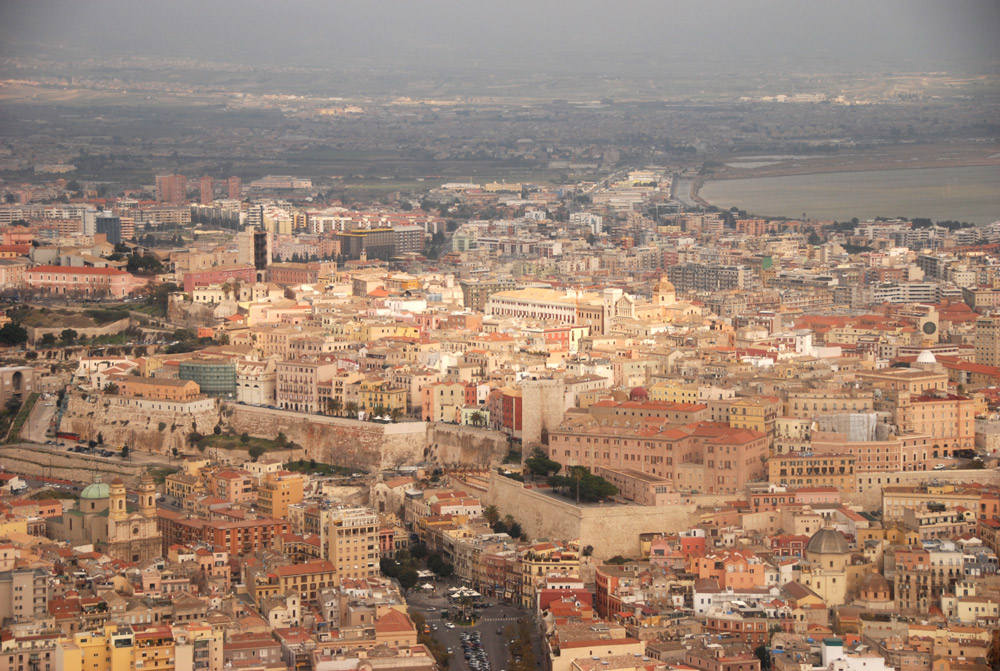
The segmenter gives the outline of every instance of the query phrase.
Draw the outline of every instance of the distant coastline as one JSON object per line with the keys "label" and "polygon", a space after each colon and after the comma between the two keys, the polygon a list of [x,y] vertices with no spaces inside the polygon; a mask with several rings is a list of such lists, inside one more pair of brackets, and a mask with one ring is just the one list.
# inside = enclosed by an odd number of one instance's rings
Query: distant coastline
{"label": "distant coastline", "polygon": [[983,226],[1000,218],[1000,165],[992,162],[984,164],[934,167],[925,165],[900,168],[853,170],[844,169],[803,171],[793,174],[716,178],[699,177],[692,181],[690,199],[703,206],[713,205],[721,209],[735,207],[760,216],[800,218],[804,212],[809,218],[846,220],[856,216],[861,219],[885,216],[929,217],[935,220],[968,221]]}

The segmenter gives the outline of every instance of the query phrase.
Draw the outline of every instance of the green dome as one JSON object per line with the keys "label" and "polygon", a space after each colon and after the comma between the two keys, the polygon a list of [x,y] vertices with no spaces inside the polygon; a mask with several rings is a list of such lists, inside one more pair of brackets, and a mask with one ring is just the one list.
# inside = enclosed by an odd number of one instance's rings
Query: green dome
{"label": "green dome", "polygon": [[108,484],[101,482],[88,485],[81,493],[79,498],[84,499],[96,499],[109,498],[110,494],[110,488]]}

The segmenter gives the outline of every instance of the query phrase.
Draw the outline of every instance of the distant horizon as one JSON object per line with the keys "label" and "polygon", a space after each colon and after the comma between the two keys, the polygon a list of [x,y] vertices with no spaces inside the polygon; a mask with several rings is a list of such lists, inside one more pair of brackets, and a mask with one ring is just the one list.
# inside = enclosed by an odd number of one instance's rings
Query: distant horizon
{"label": "distant horizon", "polygon": [[306,0],[279,3],[256,0],[172,1],[168,3],[137,3],[124,0],[42,0],[28,3],[4,3],[0,10],[0,58],[43,58],[77,68],[81,59],[114,61],[143,57],[274,68],[318,68],[331,73],[390,72],[433,77],[474,76],[487,80],[535,75],[620,77],[625,79],[755,72],[826,75],[865,72],[956,72],[990,74],[1000,71],[1000,47],[994,37],[1000,22],[1000,3],[984,0],[950,2],[890,0],[874,3],[851,0],[835,3],[719,0],[711,3],[637,1],[621,6],[559,0],[540,3],[512,2],[492,11],[476,5],[438,0],[416,3],[381,3],[374,5]]}

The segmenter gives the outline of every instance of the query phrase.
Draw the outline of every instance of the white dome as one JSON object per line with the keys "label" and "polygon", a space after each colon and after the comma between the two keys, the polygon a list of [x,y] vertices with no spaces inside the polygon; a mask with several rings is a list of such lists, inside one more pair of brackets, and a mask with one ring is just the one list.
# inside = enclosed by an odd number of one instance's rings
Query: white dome
{"label": "white dome", "polygon": [[923,350],[916,359],[916,363],[921,364],[935,364],[937,363],[935,355],[929,350]]}

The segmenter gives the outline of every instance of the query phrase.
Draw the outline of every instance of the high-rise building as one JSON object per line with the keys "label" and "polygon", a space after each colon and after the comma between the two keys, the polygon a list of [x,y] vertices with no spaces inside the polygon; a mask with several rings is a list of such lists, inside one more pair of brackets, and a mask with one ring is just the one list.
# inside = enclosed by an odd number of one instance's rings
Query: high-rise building
{"label": "high-rise building", "polygon": [[95,209],[86,209],[82,215],[82,234],[88,236],[93,236],[96,232],[96,219],[99,212]]}
{"label": "high-rise building", "polygon": [[975,363],[990,366],[1000,366],[1000,317],[982,317],[976,321],[975,332]]}
{"label": "high-rise building", "polygon": [[132,241],[135,237],[135,223],[134,216],[120,216],[120,221],[121,239],[124,241]]}
{"label": "high-rise building", "polygon": [[182,175],[158,175],[156,178],[156,200],[160,202],[165,202],[175,204],[183,204],[187,202],[187,179]]}
{"label": "high-rise building", "polygon": [[214,183],[212,177],[202,177],[200,180],[199,190],[200,203],[203,205],[210,205],[213,201],[213,187]]}
{"label": "high-rise building", "polygon": [[228,198],[231,200],[241,200],[241,178],[234,176],[227,179]]}
{"label": "high-rise building", "polygon": [[106,239],[108,243],[116,245],[122,241],[122,226],[120,216],[106,211],[98,214],[96,218],[96,233],[106,235]]}
{"label": "high-rise building", "polygon": [[376,575],[379,569],[379,526],[378,515],[370,508],[360,507],[358,508],[344,508],[330,511],[330,524],[327,537],[328,543],[328,559],[335,565],[340,578],[365,579]]}

